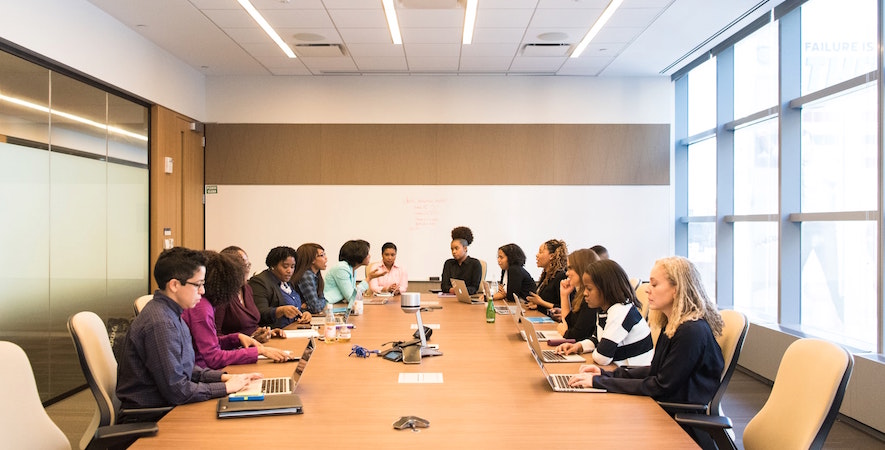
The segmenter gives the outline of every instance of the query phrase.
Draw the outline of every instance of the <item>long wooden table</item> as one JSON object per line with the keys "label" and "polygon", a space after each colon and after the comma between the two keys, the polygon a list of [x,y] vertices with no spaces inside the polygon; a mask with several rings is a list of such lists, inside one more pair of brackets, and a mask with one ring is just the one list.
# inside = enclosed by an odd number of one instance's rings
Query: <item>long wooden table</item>
{"label": "long wooden table", "polygon": [[[138,440],[131,448],[286,448],[307,445],[325,448],[400,448],[404,449],[501,447],[546,449],[591,448],[671,449],[698,448],[691,439],[651,398],[607,393],[556,393],[550,388],[509,316],[499,315],[495,324],[486,324],[484,307],[460,303],[454,299],[422,294],[422,306],[436,301],[444,308],[421,314],[425,325],[440,324],[428,342],[438,344],[444,356],[425,357],[419,366],[390,362],[376,356],[365,358],[348,356],[354,343],[375,350],[387,341],[411,339],[416,314],[402,312],[397,296],[385,305],[366,305],[362,316],[350,316],[354,327],[351,342],[328,344],[320,342],[296,390],[303,403],[305,413],[298,415],[228,419],[216,419],[216,400],[177,407],[159,422],[159,434]],[[228,367],[230,373],[259,371],[268,376],[288,376],[296,363],[275,364],[264,360],[256,364]],[[443,373],[443,384],[399,384],[400,372]],[[429,419],[430,427],[417,432],[393,429],[392,423],[405,414]],[[269,344],[301,354],[307,339],[274,340]],[[547,364],[552,373],[576,373],[578,364]]]}

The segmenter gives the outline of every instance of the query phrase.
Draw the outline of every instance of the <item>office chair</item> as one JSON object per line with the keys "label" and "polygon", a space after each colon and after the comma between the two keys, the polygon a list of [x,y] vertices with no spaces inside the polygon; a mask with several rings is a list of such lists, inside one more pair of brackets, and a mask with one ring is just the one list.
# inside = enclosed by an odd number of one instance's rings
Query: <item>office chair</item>
{"label": "office chair", "polygon": [[487,268],[487,264],[485,260],[479,259],[478,260],[481,265],[482,270],[481,271],[481,278],[480,280],[481,282],[486,280]]}
{"label": "office chair", "polygon": [[724,366],[719,385],[710,403],[705,405],[701,404],[688,404],[668,402],[658,402],[668,413],[686,412],[702,413],[710,416],[722,416],[721,402],[735,370],[749,327],[748,320],[744,314],[733,310],[724,310],[720,312],[724,323],[722,334],[717,339],[724,361]]}
{"label": "office chair", "polygon": [[[854,363],[853,356],[839,345],[818,339],[802,338],[792,343],[787,349],[781,361],[769,398],[761,409],[746,426],[743,435],[744,448],[750,450],[763,448],[821,449],[839,410]],[[674,417],[679,424],[709,432],[719,449],[737,449],[734,440],[725,432],[733,426],[729,417],[681,413]]]}
{"label": "office chair", "polygon": [[[635,294],[641,305],[640,313],[647,321],[649,316],[648,299],[648,295],[647,290],[649,286],[649,282],[639,282],[638,286],[635,289]],[[649,324],[653,343],[655,345],[662,330],[659,327]]]}
{"label": "office chair", "polygon": [[143,295],[137,298],[134,302],[134,311],[136,316],[140,313],[148,302],[153,299],[153,294],[146,294],[148,295]]}
{"label": "office chair", "polygon": [[[140,437],[156,434],[158,429],[156,421],[172,408],[170,407],[123,410],[115,392],[117,380],[117,363],[111,348],[104,322],[93,312],[85,311],[73,315],[68,321],[68,326],[84,376],[97,403],[97,410],[80,443],[80,447],[86,449],[111,448],[124,448]],[[121,418],[128,422],[138,422],[121,424]]]}
{"label": "office chair", "polygon": [[33,371],[26,354],[17,344],[0,340],[0,376],[7,388],[0,409],[0,431],[4,447],[22,449],[28,448],[54,450],[70,450],[70,444],[66,436],[51,419],[43,407],[37,389]]}

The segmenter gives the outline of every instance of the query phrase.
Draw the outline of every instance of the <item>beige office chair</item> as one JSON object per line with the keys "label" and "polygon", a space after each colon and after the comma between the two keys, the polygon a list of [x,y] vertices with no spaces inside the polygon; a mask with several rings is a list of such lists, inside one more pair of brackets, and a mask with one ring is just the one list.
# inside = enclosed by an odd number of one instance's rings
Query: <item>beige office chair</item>
{"label": "beige office chair", "polygon": [[[821,449],[839,410],[854,363],[853,356],[839,345],[819,339],[804,338],[796,341],[788,347],[781,361],[769,398],[761,409],[746,426],[743,435],[743,445],[745,449]],[[676,421],[682,425],[704,430],[713,437],[719,449],[737,449],[733,439],[725,432],[733,426],[729,417],[681,413],[676,415]]]}
{"label": "beige office chair", "polygon": [[737,366],[738,361],[749,327],[748,320],[744,314],[733,310],[724,310],[720,312],[724,323],[722,334],[717,339],[724,361],[724,365],[720,380],[720,384],[710,403],[706,405],[659,402],[662,407],[672,414],[679,412],[690,412],[701,413],[713,416],[718,416],[722,415],[721,403],[729,383]]}
{"label": "beige office chair", "polygon": [[2,405],[0,405],[0,437],[3,448],[16,449],[25,449],[70,450],[71,446],[66,436],[50,418],[43,407],[37,389],[33,371],[25,352],[16,344],[0,340],[0,377],[4,382],[6,392],[2,397]]}
{"label": "beige office chair", "polygon": [[[156,434],[158,428],[155,421],[171,409],[170,407],[123,410],[115,392],[117,380],[117,363],[111,348],[105,325],[101,318],[92,312],[85,311],[73,315],[68,321],[68,326],[84,376],[97,403],[98,408],[80,443],[82,449],[126,447],[140,437]],[[118,425],[125,415],[126,421],[137,422]]]}
{"label": "beige office chair", "polygon": [[481,273],[481,278],[480,280],[481,282],[486,280],[487,268],[487,264],[485,260],[479,259],[478,260],[481,265],[482,270]]}
{"label": "beige office chair", "polygon": [[134,302],[134,311],[136,316],[140,313],[147,303],[154,297],[152,293],[138,297]]}

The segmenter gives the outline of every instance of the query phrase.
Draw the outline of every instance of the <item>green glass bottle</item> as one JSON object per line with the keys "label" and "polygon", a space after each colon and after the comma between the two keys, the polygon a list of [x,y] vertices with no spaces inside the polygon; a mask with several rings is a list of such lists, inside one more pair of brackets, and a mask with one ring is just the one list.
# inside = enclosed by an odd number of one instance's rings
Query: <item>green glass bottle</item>
{"label": "green glass bottle", "polygon": [[493,297],[489,296],[487,297],[486,320],[487,323],[494,323],[496,319],[496,313],[493,301]]}

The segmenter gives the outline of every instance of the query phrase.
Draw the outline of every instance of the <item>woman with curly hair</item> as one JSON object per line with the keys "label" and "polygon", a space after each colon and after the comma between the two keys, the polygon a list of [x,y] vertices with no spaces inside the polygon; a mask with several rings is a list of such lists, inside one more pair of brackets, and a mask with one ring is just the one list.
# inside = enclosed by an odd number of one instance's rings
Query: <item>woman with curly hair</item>
{"label": "woman with curly hair", "polygon": [[441,279],[441,288],[442,292],[454,294],[454,289],[452,286],[451,279],[459,279],[465,282],[469,294],[475,294],[479,289],[482,276],[482,266],[479,260],[478,260],[467,255],[468,247],[473,241],[473,234],[469,227],[460,226],[453,229],[451,233],[452,240],[450,248],[453,258],[447,260],[444,264]]}
{"label": "woman with curly hair", "polygon": [[648,302],[651,313],[651,323],[660,327],[662,332],[657,341],[650,366],[636,367],[620,367],[614,371],[604,371],[594,365],[581,366],[580,373],[568,380],[571,386],[589,386],[605,389],[610,392],[649,396],[657,401],[702,404],[709,404],[718,387],[724,364],[720,348],[714,337],[722,334],[723,322],[716,307],[708,298],[696,267],[688,260],[682,257],[669,257],[657,261],[649,275]]}
{"label": "woman with curly hair", "polygon": [[232,364],[251,364],[257,362],[258,356],[262,355],[274,361],[285,361],[288,357],[282,350],[263,346],[256,340],[242,333],[235,333],[218,336],[215,319],[215,309],[236,300],[246,274],[245,262],[240,258],[211,251],[204,251],[207,261],[206,267],[205,290],[204,295],[194,308],[184,310],[181,316],[190,329],[195,353],[195,365],[210,369],[219,369]]}
{"label": "woman with curly hair", "polygon": [[560,284],[566,277],[567,258],[568,252],[566,244],[563,240],[550,239],[541,245],[535,259],[537,266],[543,269],[537,285],[537,293],[530,295],[527,299],[537,307],[538,311],[546,314],[548,309],[560,307]]}

